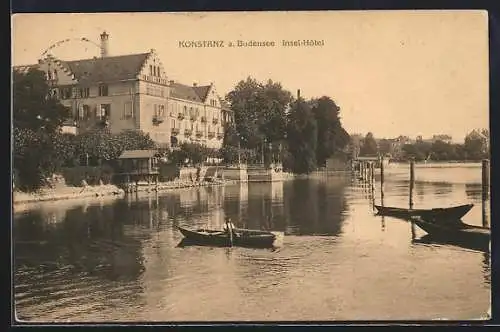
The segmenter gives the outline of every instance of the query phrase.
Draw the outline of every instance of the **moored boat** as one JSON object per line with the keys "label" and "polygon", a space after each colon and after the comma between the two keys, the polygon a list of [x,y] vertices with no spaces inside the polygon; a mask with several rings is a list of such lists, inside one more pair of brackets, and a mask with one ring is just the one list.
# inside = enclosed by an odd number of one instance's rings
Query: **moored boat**
{"label": "moored boat", "polygon": [[413,217],[420,217],[428,221],[434,220],[449,221],[459,222],[461,218],[471,210],[474,205],[472,204],[466,204],[457,206],[445,208],[421,209],[409,209],[394,207],[387,207],[375,205],[379,215],[398,217],[397,218],[409,219]]}
{"label": "moored boat", "polygon": [[255,230],[233,228],[233,233],[232,242],[227,231],[223,231],[206,229],[189,229],[182,227],[176,226],[188,242],[217,246],[239,246],[244,247],[267,248],[273,247],[275,241],[277,236],[271,232]]}
{"label": "moored boat", "polygon": [[480,243],[489,243],[490,239],[490,229],[486,227],[475,226],[461,222],[459,224],[452,227],[435,222],[430,222],[420,218],[416,218],[412,220],[416,225],[434,238],[440,239],[466,241]]}

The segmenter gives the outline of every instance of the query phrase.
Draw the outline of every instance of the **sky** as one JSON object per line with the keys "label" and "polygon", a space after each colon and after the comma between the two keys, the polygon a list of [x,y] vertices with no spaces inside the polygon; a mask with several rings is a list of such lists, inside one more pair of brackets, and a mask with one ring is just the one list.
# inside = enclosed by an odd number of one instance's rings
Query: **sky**
{"label": "sky", "polygon": [[[299,88],[302,97],[309,98],[326,95],[334,99],[341,109],[341,122],[348,132],[365,134],[370,131],[378,138],[396,137],[400,135],[429,137],[435,134],[450,134],[456,142],[460,142],[473,128],[489,128],[488,37],[487,11],[328,11],[320,12],[133,13],[85,14],[17,14],[12,18],[12,65],[34,64],[48,47],[61,40],[70,40],[51,50],[54,56],[68,60],[99,56],[99,36],[104,30],[109,33],[109,54],[116,55],[147,52],[154,48],[163,63],[169,78],[185,84],[197,83],[201,85],[213,82],[219,94],[225,96],[239,81],[251,76],[261,81],[276,80],[295,95]],[[223,40],[225,47],[209,47],[199,48],[179,47],[179,41]],[[274,41],[275,47],[228,47],[228,42],[237,40]],[[284,47],[281,40],[305,40],[323,41],[321,46]],[[83,37],[92,40],[96,45],[79,41]]]}

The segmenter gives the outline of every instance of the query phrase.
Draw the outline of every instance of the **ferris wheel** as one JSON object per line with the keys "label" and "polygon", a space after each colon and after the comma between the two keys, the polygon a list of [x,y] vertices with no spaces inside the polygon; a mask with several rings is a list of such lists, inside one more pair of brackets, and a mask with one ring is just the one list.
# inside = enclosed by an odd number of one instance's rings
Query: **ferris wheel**
{"label": "ferris wheel", "polygon": [[[43,59],[50,56],[51,57],[55,57],[52,51],[62,46],[67,45],[74,43],[78,43],[82,45],[94,47],[97,47],[100,51],[101,47],[98,43],[97,43],[87,38],[83,37],[81,38],[69,38],[62,40],[59,41],[51,45],[41,53],[40,58],[41,59]],[[85,47],[85,50],[87,50],[87,47]]]}

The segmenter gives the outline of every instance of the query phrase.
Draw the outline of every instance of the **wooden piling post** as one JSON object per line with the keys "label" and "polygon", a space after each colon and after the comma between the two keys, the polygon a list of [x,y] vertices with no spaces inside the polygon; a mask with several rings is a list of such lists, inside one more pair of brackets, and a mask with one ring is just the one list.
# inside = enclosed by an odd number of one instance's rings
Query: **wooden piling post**
{"label": "wooden piling post", "polygon": [[368,168],[368,164],[365,160],[364,165],[365,163],[365,183],[368,179],[368,174],[369,170]]}
{"label": "wooden piling post", "polygon": [[483,198],[482,203],[482,225],[483,227],[487,227],[489,226],[489,222],[487,212],[486,205],[487,207],[485,198],[484,200]]}
{"label": "wooden piling post", "polygon": [[375,176],[375,166],[374,162],[371,162],[370,165],[371,176],[371,180],[372,184],[374,184]]}
{"label": "wooden piling post", "polygon": [[383,185],[384,187],[384,158],[385,157],[381,156],[380,163],[380,176],[381,174],[380,181],[381,199],[382,200],[383,200],[384,194]]}
{"label": "wooden piling post", "polygon": [[384,181],[384,158],[383,155],[380,159],[380,167],[381,183],[385,182]]}
{"label": "wooden piling post", "polygon": [[490,186],[489,175],[489,160],[483,158],[482,163],[482,196],[483,200],[484,200],[488,199],[489,195]]}
{"label": "wooden piling post", "polygon": [[411,158],[410,163],[410,179],[409,198],[409,206],[411,210],[413,207],[413,196],[414,184],[415,180],[414,171],[415,163],[414,158]]}

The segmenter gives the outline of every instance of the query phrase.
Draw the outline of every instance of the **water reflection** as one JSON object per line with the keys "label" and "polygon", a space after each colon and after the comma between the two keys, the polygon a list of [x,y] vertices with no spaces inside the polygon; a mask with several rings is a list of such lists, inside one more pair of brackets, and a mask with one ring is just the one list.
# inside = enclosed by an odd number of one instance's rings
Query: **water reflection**
{"label": "water reflection", "polygon": [[479,251],[486,253],[488,253],[490,249],[490,241],[482,241],[458,239],[452,239],[454,238],[447,239],[437,238],[430,235],[426,235],[418,239],[414,239],[412,243],[419,244],[435,245],[454,246],[459,247],[465,249]]}
{"label": "water reflection", "polygon": [[344,193],[345,187],[345,179],[331,176],[327,182],[325,179],[312,181],[304,180],[298,180],[286,184],[287,186],[284,199],[287,224],[287,233],[297,235],[338,235],[341,233],[342,225],[348,206]]}
{"label": "water reflection", "polygon": [[482,196],[482,185],[479,183],[469,183],[465,184],[465,191],[468,198],[473,200],[477,201],[481,200]]}

